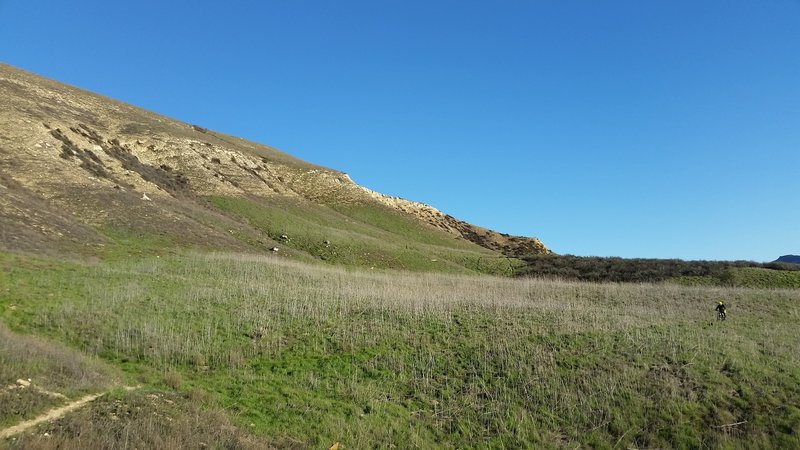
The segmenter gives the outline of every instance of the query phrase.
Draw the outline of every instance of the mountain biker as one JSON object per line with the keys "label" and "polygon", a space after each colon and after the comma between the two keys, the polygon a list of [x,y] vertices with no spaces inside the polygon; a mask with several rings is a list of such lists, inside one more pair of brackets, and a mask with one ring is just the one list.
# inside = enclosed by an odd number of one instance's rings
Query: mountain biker
{"label": "mountain biker", "polygon": [[720,300],[717,305],[715,309],[720,317],[725,317],[726,315],[726,307],[723,301],[721,300]]}

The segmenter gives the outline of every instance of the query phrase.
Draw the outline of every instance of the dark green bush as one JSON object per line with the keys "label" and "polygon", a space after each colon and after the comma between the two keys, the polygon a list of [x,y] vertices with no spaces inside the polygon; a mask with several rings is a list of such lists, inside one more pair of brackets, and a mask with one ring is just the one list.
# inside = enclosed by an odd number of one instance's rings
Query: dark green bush
{"label": "dark green bush", "polygon": [[711,277],[722,278],[727,268],[758,267],[779,270],[800,270],[800,265],[780,263],[769,263],[763,264],[750,261],[688,261],[677,259],[651,259],[637,258],[633,259],[614,257],[586,257],[570,255],[535,255],[524,258],[526,265],[518,274],[522,276],[534,276],[596,282],[657,282],[679,277]]}

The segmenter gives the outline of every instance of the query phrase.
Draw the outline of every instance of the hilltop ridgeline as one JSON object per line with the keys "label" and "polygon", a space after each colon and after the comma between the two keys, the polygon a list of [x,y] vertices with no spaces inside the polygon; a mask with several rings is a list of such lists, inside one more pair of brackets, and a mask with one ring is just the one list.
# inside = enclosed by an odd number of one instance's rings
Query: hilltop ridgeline
{"label": "hilltop ridgeline", "polygon": [[784,255],[780,257],[774,262],[790,263],[795,264],[800,264],[800,255]]}
{"label": "hilltop ridgeline", "polygon": [[[399,228],[409,243],[405,246],[427,258],[427,250],[412,243],[435,244],[466,251],[512,257],[551,253],[538,239],[505,235],[461,221],[427,205],[377,193],[354,183],[345,173],[304,162],[276,149],[181,122],[0,64],[0,198],[0,248],[38,253],[88,253],[109,243],[109,236],[133,234],[184,245],[197,245],[222,250],[267,251],[281,245],[301,256],[321,257],[309,250],[313,245],[286,242],[297,224],[305,226],[307,239],[328,243],[331,226],[348,235],[354,248],[380,241],[391,242]],[[272,222],[260,228],[253,223],[273,211],[294,210],[291,222]],[[367,227],[368,238],[348,231],[349,225]],[[398,256],[383,248],[385,265],[390,268]],[[242,214],[244,204],[264,210]],[[220,199],[239,199],[235,210]],[[315,224],[329,226],[327,231],[313,231]],[[369,243],[353,243],[362,237]],[[323,223],[314,222],[323,215]]]}

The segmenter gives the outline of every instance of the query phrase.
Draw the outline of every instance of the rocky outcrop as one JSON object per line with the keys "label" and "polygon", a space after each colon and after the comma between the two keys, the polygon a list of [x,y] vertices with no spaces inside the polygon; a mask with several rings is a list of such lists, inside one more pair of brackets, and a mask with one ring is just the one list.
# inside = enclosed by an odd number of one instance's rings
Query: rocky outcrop
{"label": "rocky outcrop", "polygon": [[383,204],[413,216],[435,227],[456,235],[489,249],[498,251],[509,257],[522,257],[528,255],[553,254],[540,240],[531,237],[513,236],[497,232],[471,224],[444,213],[429,205],[400,198],[389,196],[358,186],[373,199]]}

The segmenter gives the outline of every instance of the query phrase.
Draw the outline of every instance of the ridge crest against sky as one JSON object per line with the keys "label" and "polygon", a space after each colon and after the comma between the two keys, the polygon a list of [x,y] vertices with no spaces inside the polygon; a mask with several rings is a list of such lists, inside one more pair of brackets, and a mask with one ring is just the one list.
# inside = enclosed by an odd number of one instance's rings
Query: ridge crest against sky
{"label": "ridge crest against sky", "polygon": [[557,253],[609,256],[772,261],[782,254],[800,253],[798,185],[800,157],[800,2],[793,0],[739,1],[428,1],[154,2],[40,2],[0,0],[0,61],[175,118],[277,147],[309,162],[348,172],[355,181],[379,192],[426,203],[469,222],[511,234],[536,236]]}

